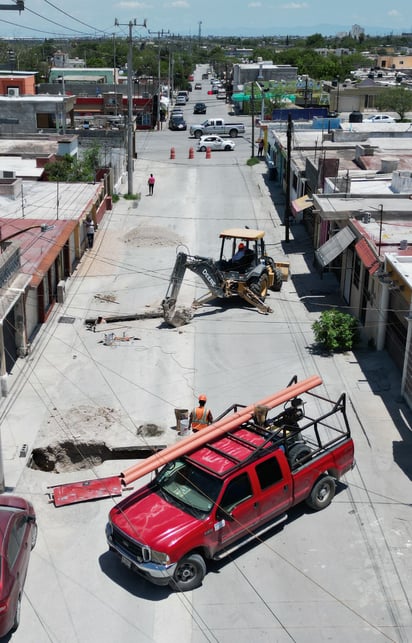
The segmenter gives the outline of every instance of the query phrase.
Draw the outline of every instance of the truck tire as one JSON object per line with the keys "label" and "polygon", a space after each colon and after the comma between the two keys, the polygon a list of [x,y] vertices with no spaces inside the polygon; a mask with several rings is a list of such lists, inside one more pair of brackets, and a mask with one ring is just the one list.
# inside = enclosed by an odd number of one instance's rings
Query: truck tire
{"label": "truck tire", "polygon": [[310,495],[306,500],[306,504],[313,510],[320,510],[326,508],[331,502],[335,494],[335,487],[336,489],[335,480],[331,476],[326,475],[317,480],[312,489]]}
{"label": "truck tire", "polygon": [[238,130],[236,129],[231,129],[229,132],[229,136],[232,138],[237,138],[238,134]]}
{"label": "truck tire", "polygon": [[274,270],[274,282],[272,288],[273,291],[279,292],[281,289],[283,284],[282,273],[280,269],[275,267]]}
{"label": "truck tire", "polygon": [[259,299],[263,302],[265,301],[268,291],[268,276],[265,272],[260,275],[259,279],[256,278],[250,282],[249,287],[252,292],[259,297]]}
{"label": "truck tire", "polygon": [[194,136],[196,139],[200,139],[202,135],[202,131],[200,130],[195,130],[194,135]]}
{"label": "truck tire", "polygon": [[310,455],[311,451],[310,447],[306,444],[302,443],[298,443],[293,446],[289,451],[288,458],[291,469],[296,465],[298,465],[301,460]]}
{"label": "truck tire", "polygon": [[206,573],[206,565],[202,556],[198,554],[191,554],[182,558],[178,563],[172,580],[170,584],[174,588],[180,591],[190,591],[200,586]]}

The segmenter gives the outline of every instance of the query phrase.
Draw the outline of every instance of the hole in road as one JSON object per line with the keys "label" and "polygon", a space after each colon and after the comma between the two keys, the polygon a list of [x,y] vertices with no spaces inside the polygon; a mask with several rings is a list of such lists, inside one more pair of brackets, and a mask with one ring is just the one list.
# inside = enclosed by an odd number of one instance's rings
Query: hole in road
{"label": "hole in road", "polygon": [[65,441],[33,449],[29,466],[31,469],[47,472],[60,473],[88,469],[99,465],[108,460],[140,459],[144,459],[165,448],[167,445],[154,445],[110,448],[105,443],[89,442],[78,442]]}

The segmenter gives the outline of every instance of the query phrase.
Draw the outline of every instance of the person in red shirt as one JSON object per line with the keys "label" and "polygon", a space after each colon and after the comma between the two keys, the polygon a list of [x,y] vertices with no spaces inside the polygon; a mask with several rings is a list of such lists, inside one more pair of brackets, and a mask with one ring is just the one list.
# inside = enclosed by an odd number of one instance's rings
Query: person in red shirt
{"label": "person in red shirt", "polygon": [[150,176],[148,180],[149,194],[149,195],[153,195],[155,182],[155,177],[151,173]]}
{"label": "person in red shirt", "polygon": [[206,406],[207,397],[203,394],[198,397],[199,405],[191,411],[190,417],[189,428],[191,428],[194,433],[206,427],[213,422],[213,417],[211,411]]}

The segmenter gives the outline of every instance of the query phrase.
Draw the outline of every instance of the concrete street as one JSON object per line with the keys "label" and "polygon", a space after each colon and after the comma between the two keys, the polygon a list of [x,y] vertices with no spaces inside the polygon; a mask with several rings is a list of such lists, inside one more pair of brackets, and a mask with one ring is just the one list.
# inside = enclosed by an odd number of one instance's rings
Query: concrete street
{"label": "concrete street", "polygon": [[[268,180],[264,161],[251,168],[245,164],[251,153],[250,118],[245,137],[237,139],[234,152],[197,153],[189,159],[189,150],[197,143],[184,132],[157,131],[138,134],[138,152],[133,179],[135,192],[141,195],[137,205],[122,198],[106,216],[95,236],[95,243],[68,282],[66,302],[58,307],[34,341],[31,355],[17,363],[8,381],[10,394],[1,401],[2,449],[7,490],[31,499],[38,515],[39,537],[31,556],[19,629],[10,640],[17,643],[109,643],[120,640],[126,643],[250,643],[316,642],[359,643],[412,640],[412,531],[411,527],[412,415],[399,397],[400,375],[385,352],[376,353],[362,346],[357,352],[326,357],[314,349],[311,326],[323,307],[337,303],[337,287],[330,273],[321,277],[313,269],[311,244],[302,225],[292,224],[289,244],[282,223],[284,199],[278,185]],[[175,427],[174,408],[192,408],[199,393],[205,393],[215,416],[235,402],[250,404],[286,386],[295,373],[300,380],[319,373],[324,383],[317,393],[334,400],[346,391],[357,465],[346,477],[330,507],[318,513],[295,507],[283,528],[219,564],[212,564],[201,588],[184,595],[150,585],[128,570],[107,549],[104,532],[107,515],[116,498],[56,508],[49,498],[50,486],[118,474],[136,459],[102,461],[93,444],[115,447],[144,447],[170,444],[179,439]],[[291,276],[280,293],[272,292],[268,301],[274,312],[266,317],[237,301],[199,308],[190,324],[179,329],[165,328],[160,317],[153,317],[165,295],[178,245],[193,253],[217,258],[220,246],[218,235],[223,228],[246,225],[264,229],[271,256],[291,261]],[[192,93],[184,112],[189,123],[213,116],[242,121],[227,115],[227,105],[208,94],[204,80],[202,90]],[[29,468],[29,458],[20,455],[24,443],[30,451],[58,444],[71,446],[53,451],[59,473]],[[187,272],[180,300],[187,304],[206,290],[194,274]],[[87,329],[85,319],[139,314],[143,318]],[[207,117],[192,115],[193,103],[201,100],[208,103]],[[147,178],[152,171],[156,179],[153,198],[148,196]],[[107,344],[104,337],[112,332],[119,339]]]}

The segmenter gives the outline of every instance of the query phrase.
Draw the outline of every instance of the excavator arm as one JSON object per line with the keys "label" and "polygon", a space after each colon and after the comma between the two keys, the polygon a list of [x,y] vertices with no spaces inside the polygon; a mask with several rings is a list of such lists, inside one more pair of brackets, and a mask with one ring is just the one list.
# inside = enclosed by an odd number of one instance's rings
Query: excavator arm
{"label": "excavator arm", "polygon": [[224,279],[220,271],[212,259],[199,256],[191,256],[182,252],[178,252],[166,295],[162,302],[163,316],[166,322],[174,326],[180,326],[190,321],[192,315],[191,311],[176,312],[176,306],[178,297],[186,270],[189,269],[200,277],[210,291],[210,297],[224,297],[225,295],[223,288]]}

